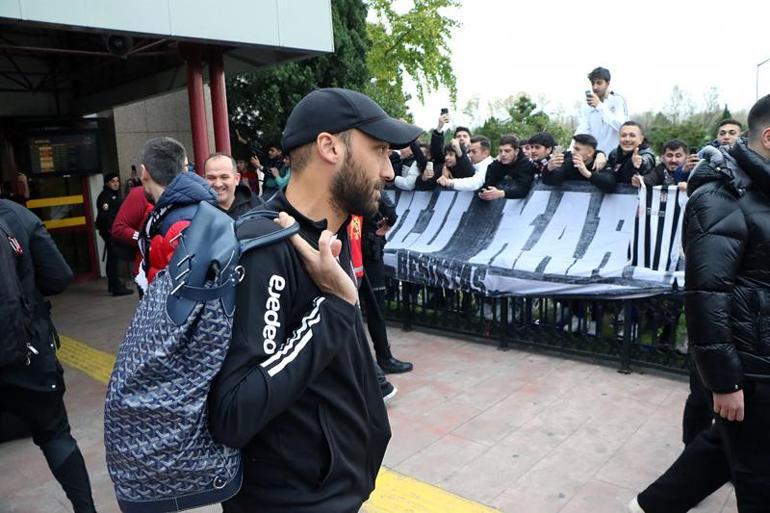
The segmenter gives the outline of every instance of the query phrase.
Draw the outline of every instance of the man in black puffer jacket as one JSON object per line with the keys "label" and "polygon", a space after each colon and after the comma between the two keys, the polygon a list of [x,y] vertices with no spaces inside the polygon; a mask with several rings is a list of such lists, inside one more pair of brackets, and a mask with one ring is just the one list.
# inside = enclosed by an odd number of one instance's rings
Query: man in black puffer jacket
{"label": "man in black puffer jacket", "polygon": [[712,394],[715,422],[710,429],[699,434],[667,472],[632,502],[631,511],[678,513],[688,511],[704,498],[730,480],[734,483],[739,513],[770,512],[770,98],[769,94],[757,102],[749,113],[749,142],[738,141],[727,154],[711,148],[693,172],[688,188],[690,196],[684,219],[684,248],[687,256],[685,305],[689,338],[696,367],[704,385]]}

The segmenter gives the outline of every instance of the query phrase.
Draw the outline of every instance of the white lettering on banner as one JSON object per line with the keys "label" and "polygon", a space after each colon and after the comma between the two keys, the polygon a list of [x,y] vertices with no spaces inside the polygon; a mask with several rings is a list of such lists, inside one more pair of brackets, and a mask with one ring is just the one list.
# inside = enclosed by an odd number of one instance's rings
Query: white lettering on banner
{"label": "white lettering on banner", "polygon": [[[683,272],[676,272],[685,196],[678,194],[675,187],[661,193],[659,186],[654,194],[620,184],[615,194],[603,194],[589,183],[569,183],[560,188],[537,184],[525,199],[484,202],[475,193],[447,191],[388,192],[395,199],[397,212],[402,216],[388,235],[384,259],[387,271],[398,279],[440,287],[468,290],[492,296],[513,295],[606,295],[617,297],[660,294],[683,282]],[[650,224],[650,213],[657,215]],[[643,208],[638,209],[640,201],[645,201]],[[637,220],[638,210],[643,216]]]}
{"label": "white lettering on banner", "polygon": [[[469,260],[470,263],[479,264],[485,264],[507,268],[513,268],[516,259],[520,256],[521,252],[504,251],[507,247],[514,248],[522,247],[531,237],[536,228],[535,222],[537,218],[543,214],[548,201],[532,201],[526,202],[522,199],[506,200],[499,226],[492,242],[488,247]],[[549,196],[550,192],[536,191],[532,195]]]}
{"label": "white lettering on banner", "polygon": [[264,315],[264,319],[263,338],[264,336],[263,349],[266,354],[272,354],[276,351],[277,347],[275,340],[278,329],[281,325],[278,314],[280,310],[280,291],[284,290],[285,286],[285,279],[278,275],[272,275],[269,280],[268,287],[268,297],[266,301],[266,310]]}

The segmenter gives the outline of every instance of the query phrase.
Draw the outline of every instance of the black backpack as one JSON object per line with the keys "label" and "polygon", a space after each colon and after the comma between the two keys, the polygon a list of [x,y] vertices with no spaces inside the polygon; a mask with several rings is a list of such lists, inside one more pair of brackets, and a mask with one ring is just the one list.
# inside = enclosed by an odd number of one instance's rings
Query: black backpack
{"label": "black backpack", "polygon": [[23,284],[19,272],[19,265],[24,251],[12,231],[4,220],[0,217],[0,367],[14,365],[24,362],[29,363],[29,355],[36,352],[34,348],[30,343],[30,333],[33,316],[32,301]]}

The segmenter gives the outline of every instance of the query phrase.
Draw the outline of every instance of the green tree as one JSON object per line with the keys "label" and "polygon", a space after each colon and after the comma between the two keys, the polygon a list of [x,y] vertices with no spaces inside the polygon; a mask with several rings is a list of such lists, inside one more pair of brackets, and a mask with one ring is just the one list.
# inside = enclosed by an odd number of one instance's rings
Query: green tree
{"label": "green tree", "polygon": [[414,83],[418,100],[423,101],[425,94],[443,87],[448,89],[452,103],[456,105],[457,89],[448,43],[452,32],[461,25],[455,18],[447,15],[445,11],[459,6],[459,0],[414,0],[412,6],[406,13],[400,14],[394,9],[390,0],[366,0],[375,21],[368,24],[368,34],[371,44],[366,61],[371,78],[365,91],[382,106],[392,116],[410,118],[406,105],[411,96],[404,89],[404,77],[409,76]]}
{"label": "green tree", "polygon": [[363,91],[367,86],[369,74],[366,65],[366,55],[369,48],[366,26],[367,8],[361,0],[331,0],[335,53],[298,62],[279,65],[254,72],[235,75],[228,79],[228,104],[231,122],[242,136],[261,146],[280,141],[281,133],[291,109],[304,96],[316,87],[344,87]]}
{"label": "green tree", "polygon": [[[565,126],[557,121],[550,118],[546,113],[539,109],[536,103],[527,94],[523,93],[517,96],[509,108],[505,119],[500,119],[494,116],[489,117],[481,126],[474,128],[473,133],[489,137],[495,151],[500,137],[511,132],[521,138],[527,138],[539,132],[547,132],[554,136],[558,144],[565,146],[569,144],[571,137],[571,131]],[[510,104],[510,101],[505,101],[501,104]]]}
{"label": "green tree", "polygon": [[650,112],[633,116],[634,119],[643,121],[647,138],[651,146],[656,153],[660,154],[665,143],[674,138],[682,140],[690,146],[700,147],[712,140],[716,126],[724,114],[718,102],[718,91],[714,88],[709,89],[705,98],[705,107],[696,112],[694,101],[679,86],[674,86],[663,113]]}

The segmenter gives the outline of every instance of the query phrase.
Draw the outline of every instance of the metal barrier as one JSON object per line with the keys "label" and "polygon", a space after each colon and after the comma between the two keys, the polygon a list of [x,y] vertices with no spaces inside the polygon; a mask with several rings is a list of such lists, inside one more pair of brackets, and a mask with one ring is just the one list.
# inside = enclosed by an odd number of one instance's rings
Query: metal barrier
{"label": "metal barrier", "polygon": [[598,299],[594,297],[578,298],[522,298],[514,297],[490,298],[467,292],[436,288],[389,279],[387,289],[386,316],[389,320],[401,322],[406,330],[422,327],[460,334],[495,343],[502,349],[517,345],[544,349],[618,362],[620,372],[629,373],[634,366],[658,369],[679,374],[688,374],[688,362],[682,293],[674,293],[639,299],[625,300]]}

